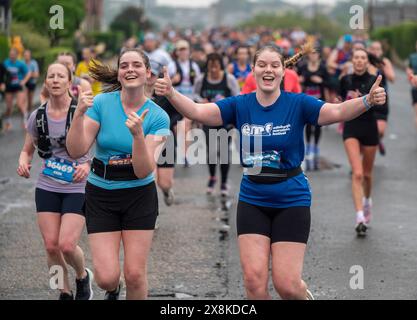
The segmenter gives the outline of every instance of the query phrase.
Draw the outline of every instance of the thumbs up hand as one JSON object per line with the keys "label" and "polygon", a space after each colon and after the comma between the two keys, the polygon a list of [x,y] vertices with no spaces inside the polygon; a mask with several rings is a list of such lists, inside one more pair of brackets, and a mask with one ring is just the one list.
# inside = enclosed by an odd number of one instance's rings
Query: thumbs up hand
{"label": "thumbs up hand", "polygon": [[384,105],[386,101],[386,93],[384,88],[380,87],[379,86],[382,80],[382,76],[380,75],[379,75],[366,98],[367,99],[367,103],[372,106],[377,105]]}
{"label": "thumbs up hand", "polygon": [[164,66],[163,69],[163,78],[158,78],[155,84],[155,94],[159,96],[164,96],[168,98],[172,97],[174,93],[174,88],[173,90],[172,82],[168,73],[166,66]]}
{"label": "thumbs up hand", "polygon": [[127,126],[131,133],[133,137],[139,137],[142,133],[143,135],[143,125],[145,118],[149,111],[149,109],[146,109],[140,116],[135,112],[131,112],[128,116],[127,121],[126,119],[125,125]]}
{"label": "thumbs up hand", "polygon": [[88,109],[90,107],[93,105],[93,98],[94,100],[93,94],[91,90],[84,91],[83,93],[82,88],[80,85],[77,86],[79,94],[78,100],[78,104],[77,108],[80,112],[85,113]]}

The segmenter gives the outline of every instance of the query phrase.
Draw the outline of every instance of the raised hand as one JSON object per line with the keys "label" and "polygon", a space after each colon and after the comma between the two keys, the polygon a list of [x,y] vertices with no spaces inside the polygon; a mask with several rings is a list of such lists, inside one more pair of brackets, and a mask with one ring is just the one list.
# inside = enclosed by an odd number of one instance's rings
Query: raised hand
{"label": "raised hand", "polygon": [[384,105],[386,101],[386,93],[384,88],[379,86],[382,80],[382,76],[380,75],[379,75],[376,80],[369,92],[366,98],[369,105],[373,106],[376,105]]}
{"label": "raised hand", "polygon": [[85,113],[93,104],[93,98],[94,100],[93,94],[91,90],[84,91],[83,93],[82,88],[80,85],[77,86],[79,94],[78,101],[77,110],[78,110],[83,113]]}
{"label": "raised hand", "polygon": [[155,94],[159,96],[164,96],[168,97],[168,98],[172,96],[174,91],[173,92],[172,82],[168,73],[166,66],[164,66],[163,69],[163,73],[164,77],[162,78],[157,79],[155,85]]}
{"label": "raised hand", "polygon": [[128,116],[128,118],[125,123],[128,128],[130,131],[133,137],[137,137],[143,134],[143,123],[146,116],[150,109],[146,109],[140,116],[135,112],[131,112]]}

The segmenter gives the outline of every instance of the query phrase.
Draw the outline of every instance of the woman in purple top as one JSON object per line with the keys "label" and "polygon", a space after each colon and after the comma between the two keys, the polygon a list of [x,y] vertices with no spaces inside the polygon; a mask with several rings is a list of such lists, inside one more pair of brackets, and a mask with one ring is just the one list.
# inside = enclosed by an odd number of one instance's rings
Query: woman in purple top
{"label": "woman in purple top", "polygon": [[31,161],[36,148],[43,159],[41,173],[38,178],[35,195],[38,223],[43,238],[50,270],[54,267],[63,277],[63,288],[60,288],[60,300],[70,300],[74,299],[68,279],[68,265],[74,268],[76,275],[76,300],[87,300],[92,299],[93,293],[91,289],[93,273],[85,267],[85,260],[83,250],[77,245],[86,221],[83,212],[85,186],[87,176],[90,170],[89,158],[85,156],[79,159],[74,159],[69,156],[66,149],[66,135],[70,122],[70,111],[76,104],[69,93],[72,78],[70,70],[63,64],[55,63],[49,66],[44,84],[49,94],[50,100],[32,112],[28,120],[27,132],[24,145],[19,158],[19,164],[17,172],[21,177],[30,178]]}

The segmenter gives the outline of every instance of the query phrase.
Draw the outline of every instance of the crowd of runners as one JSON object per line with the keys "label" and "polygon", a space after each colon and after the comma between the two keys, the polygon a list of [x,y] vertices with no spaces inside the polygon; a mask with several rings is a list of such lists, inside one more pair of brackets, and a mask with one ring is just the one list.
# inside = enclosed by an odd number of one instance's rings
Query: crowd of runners
{"label": "crowd of runners", "polygon": [[[268,299],[269,261],[272,260],[272,281],[277,292],[284,299],[314,299],[301,277],[305,252],[310,230],[311,190],[304,170],[320,170],[320,142],[322,126],[338,123],[351,169],[353,211],[357,236],[365,236],[372,217],[372,175],[376,153],[387,154],[383,140],[389,117],[388,83],[395,81],[395,72],[379,41],[373,41],[364,36],[343,35],[334,47],[327,47],[319,36],[307,34],[300,29],[277,31],[260,28],[243,32],[226,27],[200,32],[168,30],[158,34],[149,32],[142,39],[128,38],[114,63],[100,60],[90,47],[79,53],[83,60],[77,63],[77,55],[67,52],[60,53],[55,62],[47,67],[44,78],[39,83],[40,90],[35,90],[39,71],[30,57],[30,52],[25,52],[25,62],[19,60],[17,50],[12,48],[8,59],[1,65],[0,84],[4,90],[7,108],[3,121],[5,135],[11,128],[10,118],[15,97],[27,133],[19,159],[17,173],[29,179],[33,156],[36,152],[43,161],[36,187],[36,208],[49,266],[60,265],[65,273],[65,285],[60,294],[62,300],[85,300],[93,298],[92,281],[105,291],[105,300],[119,300],[122,272],[128,299],[145,299],[148,291],[146,266],[159,213],[157,187],[161,189],[165,205],[175,205],[175,165],[188,167],[196,162],[190,150],[193,140],[186,138],[191,129],[200,129],[205,137],[205,162],[208,166],[207,195],[217,194],[217,186],[221,197],[231,197],[228,179],[231,145],[236,141],[243,173],[237,207],[237,233],[246,294],[249,299]],[[408,78],[411,85],[417,125],[417,53],[410,55]],[[86,267],[83,250],[77,244],[86,225],[93,264],[92,270]],[[74,294],[68,279],[69,265],[76,271],[76,289]],[[120,244],[124,250],[123,273],[119,259]],[[42,103],[33,111],[32,99]],[[220,168],[220,184],[217,177],[216,167]],[[222,141],[219,131],[226,135],[226,142]]]}

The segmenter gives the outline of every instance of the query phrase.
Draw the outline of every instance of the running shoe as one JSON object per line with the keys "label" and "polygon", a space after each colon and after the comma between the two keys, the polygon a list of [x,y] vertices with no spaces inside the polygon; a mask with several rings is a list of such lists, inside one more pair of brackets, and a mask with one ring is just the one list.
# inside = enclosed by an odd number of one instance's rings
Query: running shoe
{"label": "running shoe", "polygon": [[164,197],[164,201],[167,206],[171,206],[174,202],[174,193],[171,187],[169,190],[165,192],[165,190],[163,193]]}
{"label": "running shoe", "polygon": [[315,300],[315,299],[310,290],[309,289],[305,290],[307,291],[307,300]]}
{"label": "running shoe", "polygon": [[228,197],[229,195],[229,188],[227,184],[228,183],[224,183],[222,184],[221,185],[221,196],[224,197]]}
{"label": "running shoe", "polygon": [[72,291],[71,293],[61,292],[59,298],[59,300],[74,300],[74,297]]}
{"label": "running shoe", "polygon": [[86,268],[85,271],[86,269],[87,276],[83,279],[76,279],[76,291],[75,300],[92,300],[93,296],[92,284],[93,278],[93,273],[90,269]]}
{"label": "running shoe", "polygon": [[121,289],[121,284],[120,282],[116,290],[112,291],[113,292],[106,291],[105,295],[104,300],[119,300],[120,293]]}
{"label": "running shoe", "polygon": [[214,188],[217,181],[216,177],[210,177],[210,178],[207,185],[207,191],[206,191],[208,195],[212,195],[214,192]]}
{"label": "running shoe", "polygon": [[358,236],[365,236],[366,234],[366,232],[368,228],[364,221],[360,221],[359,223],[358,221],[355,227],[355,231],[356,231]]}
{"label": "running shoe", "polygon": [[383,156],[387,155],[386,154],[386,151],[384,143],[381,141],[380,141],[378,146],[379,148],[379,153]]}

